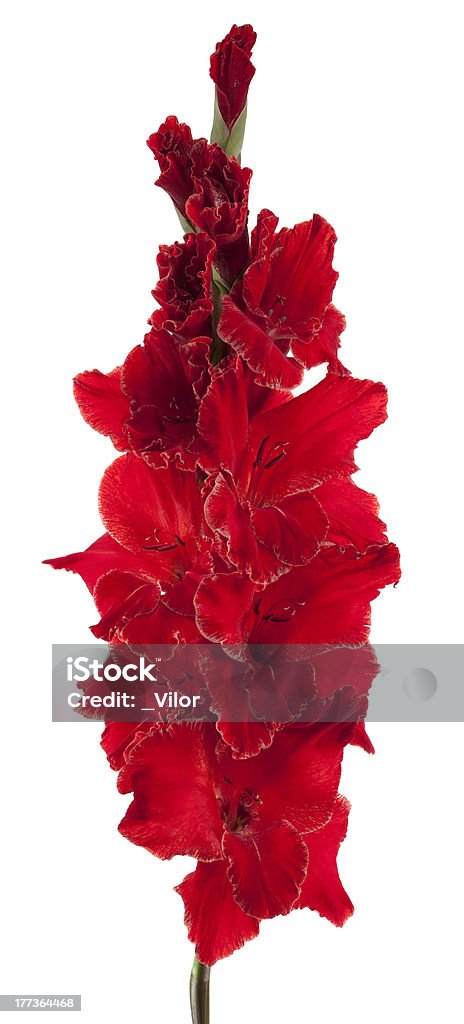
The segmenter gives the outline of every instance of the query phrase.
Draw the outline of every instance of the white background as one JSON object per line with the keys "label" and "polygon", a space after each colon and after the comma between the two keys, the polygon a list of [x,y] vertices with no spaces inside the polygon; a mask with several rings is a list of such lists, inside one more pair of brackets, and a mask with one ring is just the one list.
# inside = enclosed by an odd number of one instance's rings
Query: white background
{"label": "white background", "polygon": [[[359,450],[359,483],[378,492],[391,535],[402,549],[403,581],[377,600],[372,637],[381,643],[462,641],[461,550],[462,265],[461,48],[457,3],[400,2],[238,3],[186,3],[18,0],[4,4],[1,67],[4,109],[2,133],[3,353],[3,475],[2,594],[5,601],[2,694],[0,991],[82,993],[84,1023],[188,1021],[187,987],[192,951],[184,930],[182,904],[172,889],[190,867],[189,861],[163,864],[119,837],[116,828],[125,806],[98,745],[98,727],[50,724],[50,660],[51,642],[86,642],[96,613],[80,580],[39,566],[42,558],[81,549],[99,534],[96,495],[100,475],[112,457],[111,444],[87,429],[72,402],[71,377],[83,368],[111,369],[142,338],[152,302],[157,245],[178,238],[177,220],[166,196],[152,184],[157,172],[144,140],[171,111],[190,123],[195,135],[209,134],[213,92],[208,75],[208,54],[234,21],[252,20],[258,32],[244,159],[253,167],[252,223],[260,206],[271,206],[287,226],[320,211],[338,230],[336,302],[349,318],[342,354],[354,374],[385,380],[390,390],[390,421]],[[372,725],[376,757],[348,751],[341,789],[353,802],[349,836],[340,854],[341,875],[356,906],[355,917],[340,931],[306,911],[263,924],[260,938],[213,969],[212,1024],[255,1021],[331,1022],[461,1021],[460,949],[462,913],[462,725]]]}

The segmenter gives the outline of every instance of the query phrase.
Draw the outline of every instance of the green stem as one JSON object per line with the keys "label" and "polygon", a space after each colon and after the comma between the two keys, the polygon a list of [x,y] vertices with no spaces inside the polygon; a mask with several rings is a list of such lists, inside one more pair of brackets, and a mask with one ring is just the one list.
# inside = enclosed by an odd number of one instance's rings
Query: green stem
{"label": "green stem", "polygon": [[193,963],[190,979],[190,1001],[192,1020],[192,1024],[209,1024],[209,990],[210,968],[203,964],[195,957]]}
{"label": "green stem", "polygon": [[217,333],[217,326],[221,315],[222,299],[223,292],[214,279],[214,274],[211,285],[211,291],[213,303],[212,330],[211,361],[212,365],[217,365],[223,359],[227,352],[227,346],[219,337]]}
{"label": "green stem", "polygon": [[241,152],[243,144],[245,130],[247,111],[247,106],[246,104],[230,131],[227,127],[220,112],[216,92],[215,93],[214,120],[210,140],[211,143],[217,143],[226,152],[227,156],[234,156],[240,164],[241,160]]}

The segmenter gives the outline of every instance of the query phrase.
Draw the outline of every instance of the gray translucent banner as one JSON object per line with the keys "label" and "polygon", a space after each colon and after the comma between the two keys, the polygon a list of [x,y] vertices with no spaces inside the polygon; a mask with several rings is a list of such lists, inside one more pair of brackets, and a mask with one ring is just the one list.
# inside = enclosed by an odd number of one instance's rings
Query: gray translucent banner
{"label": "gray translucent banner", "polygon": [[151,721],[170,722],[203,721],[244,722],[261,721],[278,723],[335,721],[424,722],[464,721],[464,645],[366,645],[358,647],[322,645],[163,645],[135,646],[99,644],[81,645],[53,645],[52,721]]}

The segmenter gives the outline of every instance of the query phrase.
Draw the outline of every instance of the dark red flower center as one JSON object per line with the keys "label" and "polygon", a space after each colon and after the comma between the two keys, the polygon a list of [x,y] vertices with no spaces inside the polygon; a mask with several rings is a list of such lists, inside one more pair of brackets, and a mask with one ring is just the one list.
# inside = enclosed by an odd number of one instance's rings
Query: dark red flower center
{"label": "dark red flower center", "polygon": [[218,798],[220,816],[226,829],[231,832],[238,832],[245,828],[256,815],[257,808],[262,802],[260,796],[251,788],[247,787],[241,790],[234,788],[234,782],[227,775],[223,779],[224,786]]}

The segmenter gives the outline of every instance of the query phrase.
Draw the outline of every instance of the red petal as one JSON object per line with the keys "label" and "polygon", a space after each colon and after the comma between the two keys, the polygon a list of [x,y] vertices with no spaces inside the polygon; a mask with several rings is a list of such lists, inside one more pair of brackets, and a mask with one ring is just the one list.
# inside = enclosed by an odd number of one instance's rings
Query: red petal
{"label": "red petal", "polygon": [[124,765],[124,756],[127,749],[138,733],[141,738],[150,727],[150,723],[138,723],[130,722],[116,721],[107,723],[103,731],[101,739],[101,745],[106,754],[111,768],[118,771]]}
{"label": "red petal", "polygon": [[355,725],[353,736],[351,740],[351,744],[359,747],[369,754],[375,754],[375,749],[366,731],[364,722],[357,722]]}
{"label": "red petal", "polygon": [[228,877],[232,886],[234,898],[244,912],[260,919],[270,918],[289,912],[300,894],[302,884],[306,875],[308,856],[306,845],[294,828],[285,821],[276,824],[264,832],[257,832],[246,829],[238,833],[225,832],[223,842],[224,855],[229,859]]}
{"label": "red petal", "polygon": [[331,303],[323,315],[323,322],[320,330],[309,339],[302,340],[296,339],[291,342],[291,349],[296,359],[308,369],[327,362],[329,368],[335,372],[347,373],[339,361],[337,355],[340,344],[340,336],[344,331],[346,324],[345,317]]}
{"label": "red petal", "polygon": [[262,545],[257,542],[257,535],[251,524],[250,513],[242,507],[233,488],[233,484],[229,485],[222,474],[218,474],[214,485],[205,502],[205,516],[210,527],[227,539],[227,554],[229,561],[233,563],[241,573],[249,575],[252,580],[261,583],[277,578],[285,568],[276,558],[272,551],[272,543]]}
{"label": "red petal", "polygon": [[249,614],[254,592],[254,587],[250,580],[238,574],[218,574],[210,578],[206,578],[200,583],[195,597],[196,619],[199,630],[205,638],[214,642],[240,643],[244,639],[245,629],[245,621]]}
{"label": "red petal", "polygon": [[153,566],[153,560],[148,557],[143,558],[129,551],[114,540],[109,534],[107,532],[84,551],[57,558],[45,560],[45,564],[49,564],[56,569],[63,569],[79,574],[92,594],[98,579],[110,570],[119,569],[123,572],[135,572],[144,569],[147,578],[150,574],[150,570]]}
{"label": "red petal", "polygon": [[[332,266],[332,261],[336,235],[330,224],[318,215],[314,215],[311,221],[299,223],[290,229],[282,228],[276,237],[269,277],[260,304],[264,312],[278,305],[279,315],[282,319],[282,331],[288,326],[297,335],[305,337],[314,333],[321,325],[324,312],[331,300],[333,291],[338,275]],[[247,288],[252,289],[252,274],[247,274]],[[276,315],[271,313],[274,322],[279,322]]]}
{"label": "red petal", "polygon": [[385,525],[378,516],[379,505],[375,495],[358,488],[350,479],[326,481],[313,492],[329,518],[328,540],[341,547],[353,545],[360,551],[365,551],[370,545],[386,543],[387,539]]}
{"label": "red petal", "polygon": [[[364,644],[368,639],[370,620],[370,605],[385,585],[398,582],[400,574],[398,549],[392,543],[371,549],[361,556],[351,548],[341,552],[335,548],[320,552],[308,566],[294,569],[266,588],[261,597],[252,634],[246,637],[254,643],[294,643]],[[241,623],[246,623],[246,609],[242,609]]]}
{"label": "red petal", "polygon": [[327,532],[327,518],[318,500],[308,493],[300,493],[280,500],[277,506],[252,508],[251,513],[251,522],[258,540],[265,548],[270,549],[278,560],[288,566],[302,565],[311,560]]}
{"label": "red petal", "polygon": [[115,569],[100,577],[95,587],[94,597],[101,619],[97,626],[92,627],[92,631],[97,638],[110,640],[115,632],[120,634],[127,622],[139,617],[145,617],[152,614],[158,606],[161,594],[161,587],[153,581],[148,581],[133,573],[120,571]]}
{"label": "red petal", "polygon": [[242,761],[235,764],[234,777],[237,788],[245,789],[251,785],[260,798],[259,811],[259,820],[264,828],[284,818],[301,833],[311,832],[320,828],[330,819],[339,784],[344,747],[350,742],[353,734],[353,723],[323,723],[317,726],[288,726],[277,732],[271,746],[250,762]]}
{"label": "red petal", "polygon": [[100,486],[99,503],[101,517],[110,534],[120,543],[134,552],[151,552],[163,565],[175,568],[189,567],[196,537],[200,534],[202,507],[198,484],[193,473],[181,471],[171,465],[166,468],[153,469],[134,456],[128,455],[118,459],[106,470]]}
{"label": "red petal", "polygon": [[218,367],[215,371],[212,381],[201,403],[198,420],[198,430],[207,448],[207,455],[201,460],[204,467],[210,472],[220,468],[225,468],[234,474],[237,470],[246,445],[248,429],[248,413],[242,365],[240,359],[233,359],[223,367]]}
{"label": "red petal", "polygon": [[124,792],[134,789],[134,799],[119,827],[120,833],[137,845],[142,846],[163,860],[179,854],[192,856],[205,861],[222,858],[221,845],[222,826],[214,793],[212,773],[210,766],[217,737],[214,725],[197,724],[193,725],[178,724],[166,730],[153,729],[129,753],[126,765],[120,773],[119,789]]}
{"label": "red petal", "polygon": [[340,881],[336,859],[339,848],[346,835],[350,805],[343,797],[339,796],[335,804],[332,817],[324,828],[306,837],[309,853],[308,871],[296,907],[300,909],[305,907],[314,910],[337,926],[342,926],[353,913],[354,908]]}
{"label": "red petal", "polygon": [[123,430],[123,425],[129,416],[130,412],[129,402],[121,389],[121,378],[122,368],[118,367],[108,374],[104,374],[98,370],[86,371],[76,376],[73,383],[74,396],[84,420],[95,430],[104,435],[110,437],[115,447],[121,451],[126,451],[128,446],[127,436]]}
{"label": "red petal", "polygon": [[259,931],[259,920],[244,913],[233,898],[231,885],[226,874],[226,861],[222,860],[214,863],[199,863],[194,872],[190,873],[176,889],[183,899],[185,907],[185,923],[188,929],[188,938],[196,945],[196,956],[204,965],[211,966],[220,959],[228,956],[243,946],[245,942],[257,936]]}
{"label": "red petal", "polygon": [[[325,480],[344,475],[348,476],[356,470],[353,454],[359,441],[369,436],[373,429],[385,420],[387,396],[385,387],[379,383],[328,374],[321,382],[308,391],[280,406],[257,417],[252,423],[249,434],[248,475],[252,474],[254,493],[273,496],[274,501]],[[285,455],[267,461],[262,457],[258,469],[252,470],[265,441],[267,451],[276,444]]]}
{"label": "red petal", "polygon": [[[231,749],[233,758],[250,758],[271,746],[274,736],[275,729],[274,724],[255,721],[231,722],[217,721],[216,726],[218,731],[224,741]],[[235,714],[237,710],[237,700],[234,698]],[[250,717],[250,710],[247,706],[246,713]]]}
{"label": "red petal", "polygon": [[284,389],[291,389],[299,385],[303,379],[303,371],[294,361],[283,353],[265,331],[235,304],[231,297],[224,296],[221,316],[218,327],[218,335],[235,350],[255,373],[259,381],[270,387]]}
{"label": "red petal", "polygon": [[203,641],[196,627],[194,618],[178,614],[167,607],[163,599],[152,613],[137,616],[126,623],[121,630],[121,639],[129,644],[151,645],[157,643],[168,644],[172,643],[179,644],[197,643]]}

